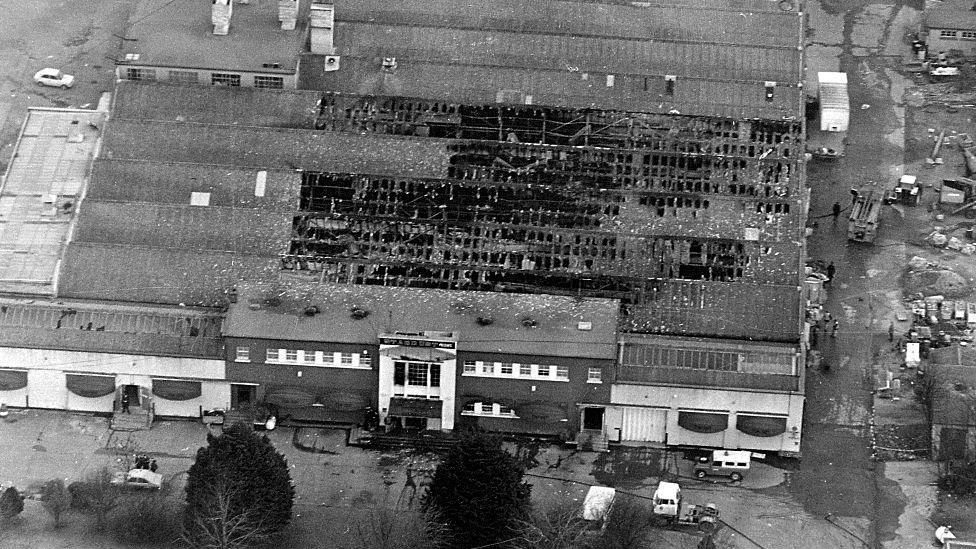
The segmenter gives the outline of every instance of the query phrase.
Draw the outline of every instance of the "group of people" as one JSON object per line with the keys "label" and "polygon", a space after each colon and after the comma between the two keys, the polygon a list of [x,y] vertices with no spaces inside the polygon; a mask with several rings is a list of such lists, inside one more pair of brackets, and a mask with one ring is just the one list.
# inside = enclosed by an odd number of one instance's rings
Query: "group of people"
{"label": "group of people", "polygon": [[158,468],[156,460],[152,459],[148,456],[144,455],[136,455],[134,461],[135,466],[133,467],[136,469],[144,469],[148,470],[152,472],[156,472]]}

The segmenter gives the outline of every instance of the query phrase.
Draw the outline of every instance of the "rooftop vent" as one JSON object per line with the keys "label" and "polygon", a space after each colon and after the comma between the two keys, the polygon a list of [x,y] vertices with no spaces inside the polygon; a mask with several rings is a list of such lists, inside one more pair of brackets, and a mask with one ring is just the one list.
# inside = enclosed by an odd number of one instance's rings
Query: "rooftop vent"
{"label": "rooftop vent", "polygon": [[392,73],[397,69],[397,62],[395,57],[384,57],[382,61],[382,71]]}
{"label": "rooftop vent", "polygon": [[305,308],[303,312],[305,316],[311,317],[315,316],[321,312],[319,307],[315,305],[310,305]]}
{"label": "rooftop vent", "polygon": [[592,329],[592,322],[587,322],[582,321],[578,322],[578,330],[583,331],[591,331]]}
{"label": "rooftop vent", "polygon": [[324,62],[324,72],[331,72],[339,70],[340,62],[340,56],[334,55],[326,55]]}
{"label": "rooftop vent", "polygon": [[528,328],[535,328],[538,326],[538,322],[534,319],[530,317],[527,317],[521,320],[522,326]]}
{"label": "rooftop vent", "polygon": [[477,323],[481,326],[487,326],[492,325],[494,321],[492,317],[479,316],[476,320]]}
{"label": "rooftop vent", "polygon": [[278,0],[278,16],[281,23],[281,30],[294,30],[296,26],[298,11],[298,0]]}
{"label": "rooftop vent", "polygon": [[364,319],[368,317],[370,313],[369,311],[363,308],[357,306],[350,309],[350,317],[355,320],[360,320]]}
{"label": "rooftop vent", "polygon": [[765,98],[767,102],[772,102],[774,98],[774,94],[776,86],[776,81],[765,81]]}
{"label": "rooftop vent", "polygon": [[675,91],[676,75],[665,75],[665,94],[670,96],[674,95]]}
{"label": "rooftop vent", "polygon": [[262,63],[262,67],[264,68],[279,69],[281,68],[281,64],[276,62],[272,62],[274,63]]}
{"label": "rooftop vent", "polygon": [[232,14],[233,0],[212,0],[212,6],[211,15],[213,27],[213,34],[222,36],[228,34]]}
{"label": "rooftop vent", "polygon": [[315,2],[310,7],[310,48],[311,52],[316,54],[335,55],[334,38],[334,5],[330,2]]}

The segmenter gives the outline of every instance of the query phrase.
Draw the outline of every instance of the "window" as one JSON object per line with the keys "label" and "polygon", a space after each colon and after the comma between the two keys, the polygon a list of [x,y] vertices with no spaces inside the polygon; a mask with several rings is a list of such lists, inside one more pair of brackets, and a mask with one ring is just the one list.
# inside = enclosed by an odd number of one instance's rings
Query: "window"
{"label": "window", "polygon": [[298,350],[286,349],[285,352],[285,359],[283,359],[287,362],[298,362]]}
{"label": "window", "polygon": [[525,377],[532,377],[532,365],[528,364],[520,364],[519,368],[519,372],[520,376]]}
{"label": "window", "polygon": [[501,367],[500,367],[502,376],[503,375],[512,375],[513,373],[513,364],[511,363],[501,363]]}
{"label": "window", "polygon": [[463,373],[468,374],[472,374],[476,373],[477,365],[476,361],[464,361],[463,368]]}
{"label": "window", "polygon": [[547,365],[538,365],[537,368],[538,376],[543,377],[549,377],[550,375],[550,367]]}
{"label": "window", "polygon": [[976,40],[976,31],[961,31],[961,38],[963,39],[972,40]]}
{"label": "window", "polygon": [[429,371],[430,387],[440,387],[440,366],[437,364],[429,364]]}
{"label": "window", "polygon": [[592,368],[592,367],[588,369],[588,377],[587,381],[591,383],[598,383],[602,382],[602,372],[601,368]]}
{"label": "window", "polygon": [[956,37],[956,31],[954,30],[941,30],[940,33],[940,38],[951,39],[955,39]]}
{"label": "window", "polygon": [[138,68],[126,68],[126,77],[128,80],[143,81],[156,81],[156,72],[154,69]]}
{"label": "window", "polygon": [[211,78],[211,84],[219,86],[241,87],[241,77],[239,74],[219,73],[212,73]]}
{"label": "window", "polygon": [[462,409],[462,415],[493,417],[518,418],[513,409],[508,406],[495,403],[488,403],[476,402],[467,404]]}
{"label": "window", "polygon": [[426,363],[409,363],[407,374],[407,384],[413,386],[427,386],[427,372],[428,368]]}
{"label": "window", "polygon": [[279,362],[280,358],[280,349],[276,349],[268,348],[266,351],[266,362]]}
{"label": "window", "polygon": [[480,362],[481,369],[481,373],[485,375],[490,375],[494,373],[494,363]]}
{"label": "window", "polygon": [[402,362],[394,362],[394,372],[393,381],[394,385],[405,385],[406,373],[406,363]]}
{"label": "window", "polygon": [[354,362],[353,358],[353,354],[349,353],[340,353],[340,364],[343,366],[352,366]]}
{"label": "window", "polygon": [[569,370],[567,366],[556,366],[556,377],[562,379],[569,379]]}
{"label": "window", "polygon": [[170,82],[181,83],[188,83],[195,84],[199,83],[198,73],[194,71],[189,71],[171,70],[168,74],[168,79]]}
{"label": "window", "polygon": [[283,89],[283,77],[265,76],[254,76],[254,88]]}
{"label": "window", "polygon": [[236,346],[236,356],[235,361],[240,362],[250,362],[249,355],[249,347],[245,346]]}

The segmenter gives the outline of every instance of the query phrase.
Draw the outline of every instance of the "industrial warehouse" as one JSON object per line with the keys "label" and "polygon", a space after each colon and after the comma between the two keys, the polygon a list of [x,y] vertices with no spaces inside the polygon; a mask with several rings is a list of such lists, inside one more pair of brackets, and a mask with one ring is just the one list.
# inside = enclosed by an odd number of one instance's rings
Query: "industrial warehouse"
{"label": "industrial warehouse", "polygon": [[[757,0],[742,14],[710,0],[684,6],[505,1],[474,14],[442,1],[415,0],[392,7],[373,1],[309,6],[313,14],[329,13],[334,25],[309,28],[312,46],[331,45],[301,54],[297,90],[166,82],[123,71],[105,118],[86,126],[89,168],[69,207],[63,192],[52,202],[66,227],[44,251],[46,280],[27,290],[37,298],[10,297],[0,324],[44,327],[46,336],[26,340],[7,331],[0,373],[0,400],[10,405],[113,413],[122,394],[152,416],[201,417],[206,410],[272,406],[285,418],[361,427],[374,409],[385,432],[450,431],[471,424],[507,434],[551,437],[596,450],[615,444],[751,449],[799,456],[804,395],[805,328],[801,290],[808,195],[804,173],[802,14]],[[117,320],[124,313],[173,319],[167,328]],[[80,388],[78,375],[105,380],[105,387]],[[0,203],[11,193],[7,176]],[[717,13],[703,24],[702,9]]]}

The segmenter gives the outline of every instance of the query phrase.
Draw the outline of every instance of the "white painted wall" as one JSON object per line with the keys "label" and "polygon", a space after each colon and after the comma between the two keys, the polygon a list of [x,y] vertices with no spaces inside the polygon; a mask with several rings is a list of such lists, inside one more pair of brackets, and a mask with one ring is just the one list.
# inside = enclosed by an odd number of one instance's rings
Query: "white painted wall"
{"label": "white painted wall", "polygon": [[205,408],[228,408],[230,403],[230,385],[225,379],[225,363],[221,360],[100,353],[87,352],[0,347],[0,368],[28,369],[28,387],[20,390],[0,392],[0,401],[9,405],[96,412],[111,412],[114,395],[96,398],[80,397],[67,390],[65,373],[115,375],[116,386],[129,384],[138,385],[148,393],[151,389],[151,377],[185,378],[203,381],[201,397],[188,401],[165,401],[158,397],[153,397],[157,415],[185,417],[198,417],[201,405]]}
{"label": "white painted wall", "polygon": [[[611,388],[611,404],[667,408],[667,444],[775,451],[799,452],[804,396],[795,394],[781,393],[765,393],[725,390],[713,388],[694,388],[641,385],[613,384]],[[787,433],[773,437],[753,437],[738,431],[735,426],[737,412],[787,416]],[[723,432],[712,434],[695,433],[678,426],[678,410],[716,411],[729,414],[729,427]],[[794,426],[798,431],[792,432]]]}

